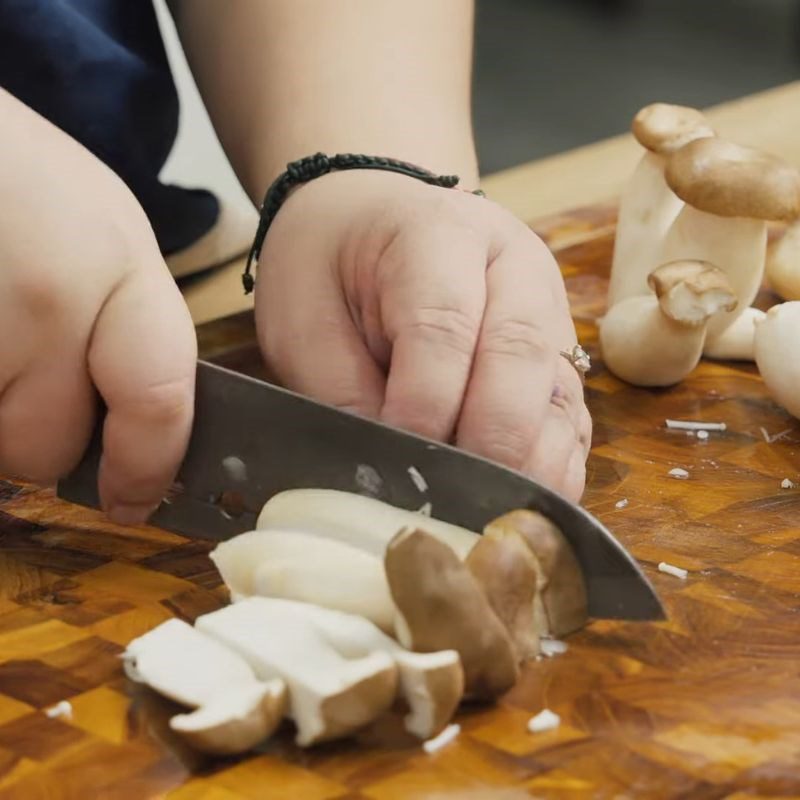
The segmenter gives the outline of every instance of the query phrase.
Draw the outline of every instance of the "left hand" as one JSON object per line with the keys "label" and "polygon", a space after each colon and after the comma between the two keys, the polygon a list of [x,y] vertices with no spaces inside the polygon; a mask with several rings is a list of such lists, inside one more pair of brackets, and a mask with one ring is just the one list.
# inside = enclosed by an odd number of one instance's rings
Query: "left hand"
{"label": "left hand", "polygon": [[261,347],[272,370],[284,385],[324,402],[461,447],[524,472],[575,501],[582,495],[592,426],[578,372],[559,353],[577,343],[563,282],[557,264],[544,243],[523,224],[491,201],[460,191],[436,188],[397,174],[360,171],[327,175],[295,190],[278,213],[264,243],[256,283],[256,317]]}

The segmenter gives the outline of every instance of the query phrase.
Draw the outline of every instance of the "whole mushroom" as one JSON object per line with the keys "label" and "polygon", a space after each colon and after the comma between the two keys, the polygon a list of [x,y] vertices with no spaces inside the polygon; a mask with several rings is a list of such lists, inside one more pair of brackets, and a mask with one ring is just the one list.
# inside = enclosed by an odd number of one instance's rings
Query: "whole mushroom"
{"label": "whole mushroom", "polygon": [[772,398],[796,418],[800,419],[800,362],[796,354],[797,345],[800,340],[800,301],[791,301],[772,307],[756,325],[755,344],[755,361],[768,391]]}
{"label": "whole mushroom", "polygon": [[789,226],[782,237],[769,249],[766,264],[766,276],[771,288],[783,299],[789,301],[795,301],[800,300],[800,222],[796,222]]}

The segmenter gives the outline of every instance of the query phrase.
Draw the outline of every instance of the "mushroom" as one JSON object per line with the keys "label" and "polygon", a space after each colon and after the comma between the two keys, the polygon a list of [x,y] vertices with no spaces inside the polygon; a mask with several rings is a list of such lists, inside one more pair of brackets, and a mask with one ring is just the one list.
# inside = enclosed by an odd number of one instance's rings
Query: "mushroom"
{"label": "mushroom", "polygon": [[540,636],[562,637],[584,626],[588,619],[588,602],[583,572],[571,546],[556,525],[539,512],[521,509],[512,511],[490,522],[484,530],[484,537],[495,537],[517,535],[524,540],[533,556],[536,573],[536,591],[533,604],[534,628]]}
{"label": "mushroom", "polygon": [[671,155],[666,163],[665,176],[668,185],[685,204],[664,238],[656,263],[660,264],[683,259],[706,261],[724,271],[738,301],[736,308],[716,314],[708,323],[707,340],[709,346],[753,301],[760,287],[764,272],[767,237],[767,221],[793,221],[800,213],[800,172],[784,161],[773,156],[714,137],[693,140]]}
{"label": "mushroom", "polygon": [[539,639],[534,622],[534,600],[537,593],[538,563],[531,549],[521,535],[514,529],[500,526],[487,530],[466,558],[465,564],[482,589],[492,609],[510,635],[518,661],[524,661],[539,655]]}
{"label": "mushroom", "polygon": [[390,707],[396,695],[398,680],[397,670],[391,656],[384,652],[372,652],[361,658],[345,658],[337,651],[309,618],[298,612],[288,613],[286,604],[259,597],[252,597],[197,618],[195,625],[199,630],[240,654],[248,663],[258,677],[264,680],[281,678],[289,689],[289,715],[297,727],[296,744],[304,746],[348,736],[376,719]]}
{"label": "mushroom", "polygon": [[363,615],[387,633],[393,631],[395,610],[386,580],[381,558],[338,540],[293,531],[277,530],[257,530],[236,536],[219,544],[210,555],[232,596],[237,599],[254,595],[299,600],[342,611]]}
{"label": "mushroom", "polygon": [[400,529],[409,526],[421,525],[430,533],[445,542],[463,559],[480,537],[476,533],[416,512],[404,510],[372,498],[348,492],[323,489],[298,489],[281,492],[272,497],[263,508],[257,522],[257,529],[297,530],[306,533],[336,539],[374,554],[382,558],[391,539]]}
{"label": "mushroom", "polygon": [[764,312],[751,306],[743,311],[733,322],[711,341],[704,344],[703,355],[708,358],[719,360],[731,360],[754,361],[754,348],[755,324],[764,317]]}
{"label": "mushroom", "polygon": [[399,692],[410,709],[404,721],[406,730],[420,739],[428,739],[446,727],[462,699],[464,691],[464,675],[458,653],[454,650],[425,653],[417,653],[406,650],[365,618],[307,604],[276,600],[272,604],[282,603],[288,612],[298,612],[313,623],[336,651],[346,658],[361,658],[373,652],[385,652],[393,659],[398,669]]}
{"label": "mushroom", "polygon": [[769,248],[766,264],[766,275],[771,287],[782,299],[790,301],[800,300],[800,222],[796,222],[788,227],[783,236]]}
{"label": "mushroom", "polygon": [[172,717],[169,726],[198,750],[219,755],[245,752],[271,735],[281,722],[286,706],[286,685],[281,679],[260,682],[245,660],[181,620],[171,619],[129,643],[123,657],[127,673],[132,679],[145,683],[157,692],[196,711]]}
{"label": "mushroom", "polygon": [[641,109],[632,122],[632,133],[640,144],[646,149],[620,199],[608,295],[609,308],[626,298],[648,294],[647,276],[659,263],[656,256],[661,240],[684,204],[670,189],[664,179],[664,167],[668,155],[694,139],[715,136],[714,132],[701,112],[692,108],[655,102]]}
{"label": "mushroom", "polygon": [[420,652],[432,652],[454,648],[458,652],[464,669],[467,695],[482,699],[495,698],[513,686],[518,676],[518,663],[510,635],[495,614],[477,581],[451,548],[427,532],[413,528],[405,528],[393,538],[386,551],[385,568],[389,586],[397,608],[397,638],[405,648]]}
{"label": "mushroom", "polygon": [[650,274],[648,281],[654,293],[648,296],[630,297],[614,305],[600,323],[600,342],[604,360],[608,368],[621,379],[638,386],[668,386],[680,381],[693,370],[701,358],[708,323],[717,315],[736,306],[736,298],[725,273],[708,263],[694,260],[680,260],[662,265]]}
{"label": "mushroom", "polygon": [[755,344],[755,361],[769,393],[772,398],[796,418],[800,418],[800,361],[797,357],[796,350],[800,337],[800,301],[790,301],[770,308],[762,320],[756,323]]}

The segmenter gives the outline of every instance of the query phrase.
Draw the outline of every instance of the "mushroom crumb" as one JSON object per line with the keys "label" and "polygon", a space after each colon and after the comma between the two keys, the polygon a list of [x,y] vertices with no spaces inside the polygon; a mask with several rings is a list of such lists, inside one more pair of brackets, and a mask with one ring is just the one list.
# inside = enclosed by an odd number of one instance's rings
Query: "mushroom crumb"
{"label": "mushroom crumb", "polygon": [[536,733],[548,731],[557,729],[560,725],[560,716],[556,714],[548,709],[544,709],[528,721],[527,727],[529,732]]}
{"label": "mushroom crumb", "polygon": [[673,576],[686,581],[688,574],[688,570],[684,569],[665,562],[660,562],[657,567],[659,571]]}
{"label": "mushroom crumb", "polygon": [[461,728],[459,724],[450,724],[435,737],[424,742],[422,746],[426,753],[431,754],[443,748],[449,744],[460,734]]}
{"label": "mushroom crumb", "polygon": [[45,710],[45,714],[48,718],[55,719],[61,718],[72,719],[73,713],[73,708],[70,702],[65,700],[63,700],[55,705]]}
{"label": "mushroom crumb", "polygon": [[668,475],[676,479],[680,479],[684,480],[689,478],[689,473],[687,470],[680,468],[674,468],[669,471]]}
{"label": "mushroom crumb", "polygon": [[410,466],[407,471],[411,479],[420,493],[424,493],[428,491],[428,485],[426,480],[416,467]]}
{"label": "mushroom crumb", "polygon": [[796,483],[788,478],[784,478],[781,483],[781,488],[786,489],[792,489],[796,487]]}
{"label": "mushroom crumb", "polygon": [[424,516],[430,517],[432,514],[432,506],[431,502],[426,502],[418,509],[418,513]]}
{"label": "mushroom crumb", "polygon": [[551,658],[551,657],[565,653],[568,649],[567,643],[560,640],[547,638],[541,638],[539,647],[542,655]]}
{"label": "mushroom crumb", "polygon": [[696,437],[701,440],[707,440],[709,437],[709,433],[707,430],[703,429],[704,430],[698,430],[696,434]]}
{"label": "mushroom crumb", "polygon": [[623,498],[615,503],[615,508],[620,509],[622,509],[628,506],[629,502],[627,498]]}
{"label": "mushroom crumb", "polygon": [[667,419],[665,421],[667,429],[691,431],[707,431],[711,430],[720,431],[725,431],[727,427],[725,422],[711,422]]}

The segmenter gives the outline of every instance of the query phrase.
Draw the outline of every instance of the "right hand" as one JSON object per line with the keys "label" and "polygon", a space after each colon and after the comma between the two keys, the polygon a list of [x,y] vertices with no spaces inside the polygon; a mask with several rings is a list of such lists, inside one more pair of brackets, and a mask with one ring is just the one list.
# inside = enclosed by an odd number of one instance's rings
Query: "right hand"
{"label": "right hand", "polygon": [[75,466],[87,446],[95,422],[98,391],[107,406],[99,484],[101,503],[113,520],[125,524],[142,523],[161,502],[183,458],[191,428],[197,351],[193,326],[188,310],[163,260],[144,212],[120,179],[80,145],[0,90],[1,143],[0,192],[4,212],[0,216],[0,472],[51,484]]}

